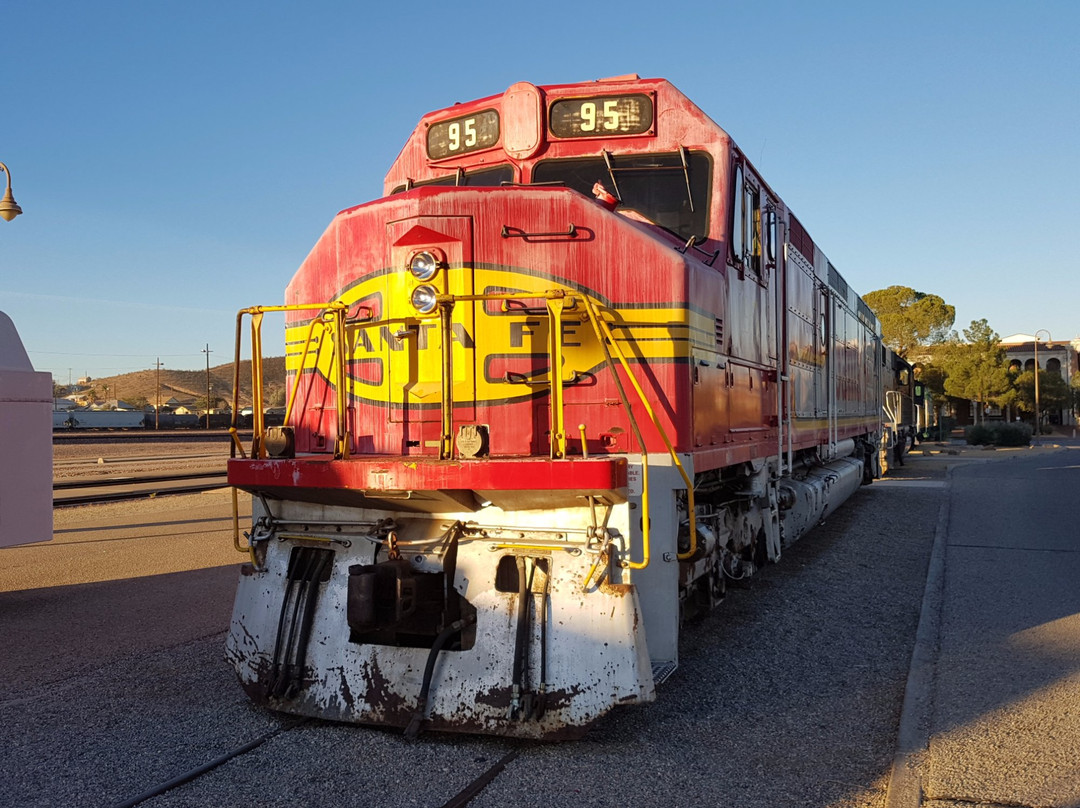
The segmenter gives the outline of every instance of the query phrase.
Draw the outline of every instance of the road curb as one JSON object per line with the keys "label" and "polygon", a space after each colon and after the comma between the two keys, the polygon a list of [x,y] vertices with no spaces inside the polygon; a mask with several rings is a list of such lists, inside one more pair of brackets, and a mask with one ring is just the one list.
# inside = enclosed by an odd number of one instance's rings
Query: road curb
{"label": "road curb", "polygon": [[921,807],[926,769],[929,763],[929,746],[933,701],[934,673],[939,650],[946,549],[953,473],[956,467],[950,467],[946,474],[945,500],[940,506],[916,635],[905,691],[897,738],[897,748],[891,768],[885,804],[887,808],[917,808]]}

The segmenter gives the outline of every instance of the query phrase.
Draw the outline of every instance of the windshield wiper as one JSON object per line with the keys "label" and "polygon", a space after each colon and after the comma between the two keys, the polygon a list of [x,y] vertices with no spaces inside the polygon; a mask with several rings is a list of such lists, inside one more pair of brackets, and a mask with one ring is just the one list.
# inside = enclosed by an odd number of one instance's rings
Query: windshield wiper
{"label": "windshield wiper", "polygon": [[615,176],[615,168],[612,162],[612,154],[606,150],[602,150],[603,158],[613,186],[615,195],[621,204],[623,200],[619,189],[617,180]]}

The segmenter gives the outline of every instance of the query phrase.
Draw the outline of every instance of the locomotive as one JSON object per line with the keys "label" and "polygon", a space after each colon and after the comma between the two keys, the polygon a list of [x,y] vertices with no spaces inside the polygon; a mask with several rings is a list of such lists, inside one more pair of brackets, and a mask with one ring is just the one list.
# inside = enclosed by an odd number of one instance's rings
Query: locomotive
{"label": "locomotive", "polygon": [[253,513],[226,652],[250,698],[275,710],[361,724],[548,739],[576,737],[614,706],[647,702],[677,666],[680,624],[723,600],[728,585],[770,562],[883,469],[883,388],[894,368],[877,320],[731,138],[667,80],[630,76],[566,85],[513,84],[506,92],[423,115],[388,173],[382,198],[338,212],[291,280],[282,305],[245,308],[237,318],[238,355],[244,319],[250,317],[255,397],[259,401],[262,318],[284,311],[289,393],[284,427],[269,428],[257,418],[250,452],[235,441],[228,482],[253,496]]}
{"label": "locomotive", "polygon": [[883,379],[883,406],[882,469],[887,472],[890,466],[903,464],[904,455],[914,446],[920,431],[926,428],[926,400],[928,396],[923,382],[916,380],[913,366],[902,357],[887,349],[888,354],[887,367]]}

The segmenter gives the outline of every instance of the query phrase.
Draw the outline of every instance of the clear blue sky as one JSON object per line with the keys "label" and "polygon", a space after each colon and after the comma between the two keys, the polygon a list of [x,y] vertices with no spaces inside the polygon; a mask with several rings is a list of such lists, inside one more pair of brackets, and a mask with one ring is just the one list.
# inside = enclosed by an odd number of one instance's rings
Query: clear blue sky
{"label": "clear blue sky", "polygon": [[209,342],[213,365],[231,357],[235,311],[244,305],[277,303],[296,268],[337,210],[380,196],[382,177],[422,113],[500,91],[514,82],[559,83],[634,72],[671,80],[735,138],[857,291],[899,284],[940,295],[957,309],[956,328],[983,317],[1002,336],[1048,328],[1056,341],[1080,335],[1076,224],[1080,221],[1080,4],[1073,2],[769,2],[472,3],[192,2],[0,2],[0,159],[10,167],[23,216],[0,226],[0,308],[15,320],[34,365],[66,383],[68,374],[102,376],[154,366],[199,369]]}

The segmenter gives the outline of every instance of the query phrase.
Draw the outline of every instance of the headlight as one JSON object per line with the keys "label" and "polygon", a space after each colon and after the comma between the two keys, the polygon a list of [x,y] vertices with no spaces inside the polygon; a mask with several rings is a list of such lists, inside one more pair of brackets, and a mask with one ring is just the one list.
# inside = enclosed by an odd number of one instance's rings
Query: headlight
{"label": "headlight", "polygon": [[418,287],[412,292],[411,299],[412,304],[420,313],[425,314],[429,313],[435,309],[437,304],[437,292],[431,285],[423,285]]}
{"label": "headlight", "polygon": [[409,269],[418,280],[425,281],[429,280],[435,275],[439,268],[440,262],[432,253],[426,251],[415,254],[410,260]]}

